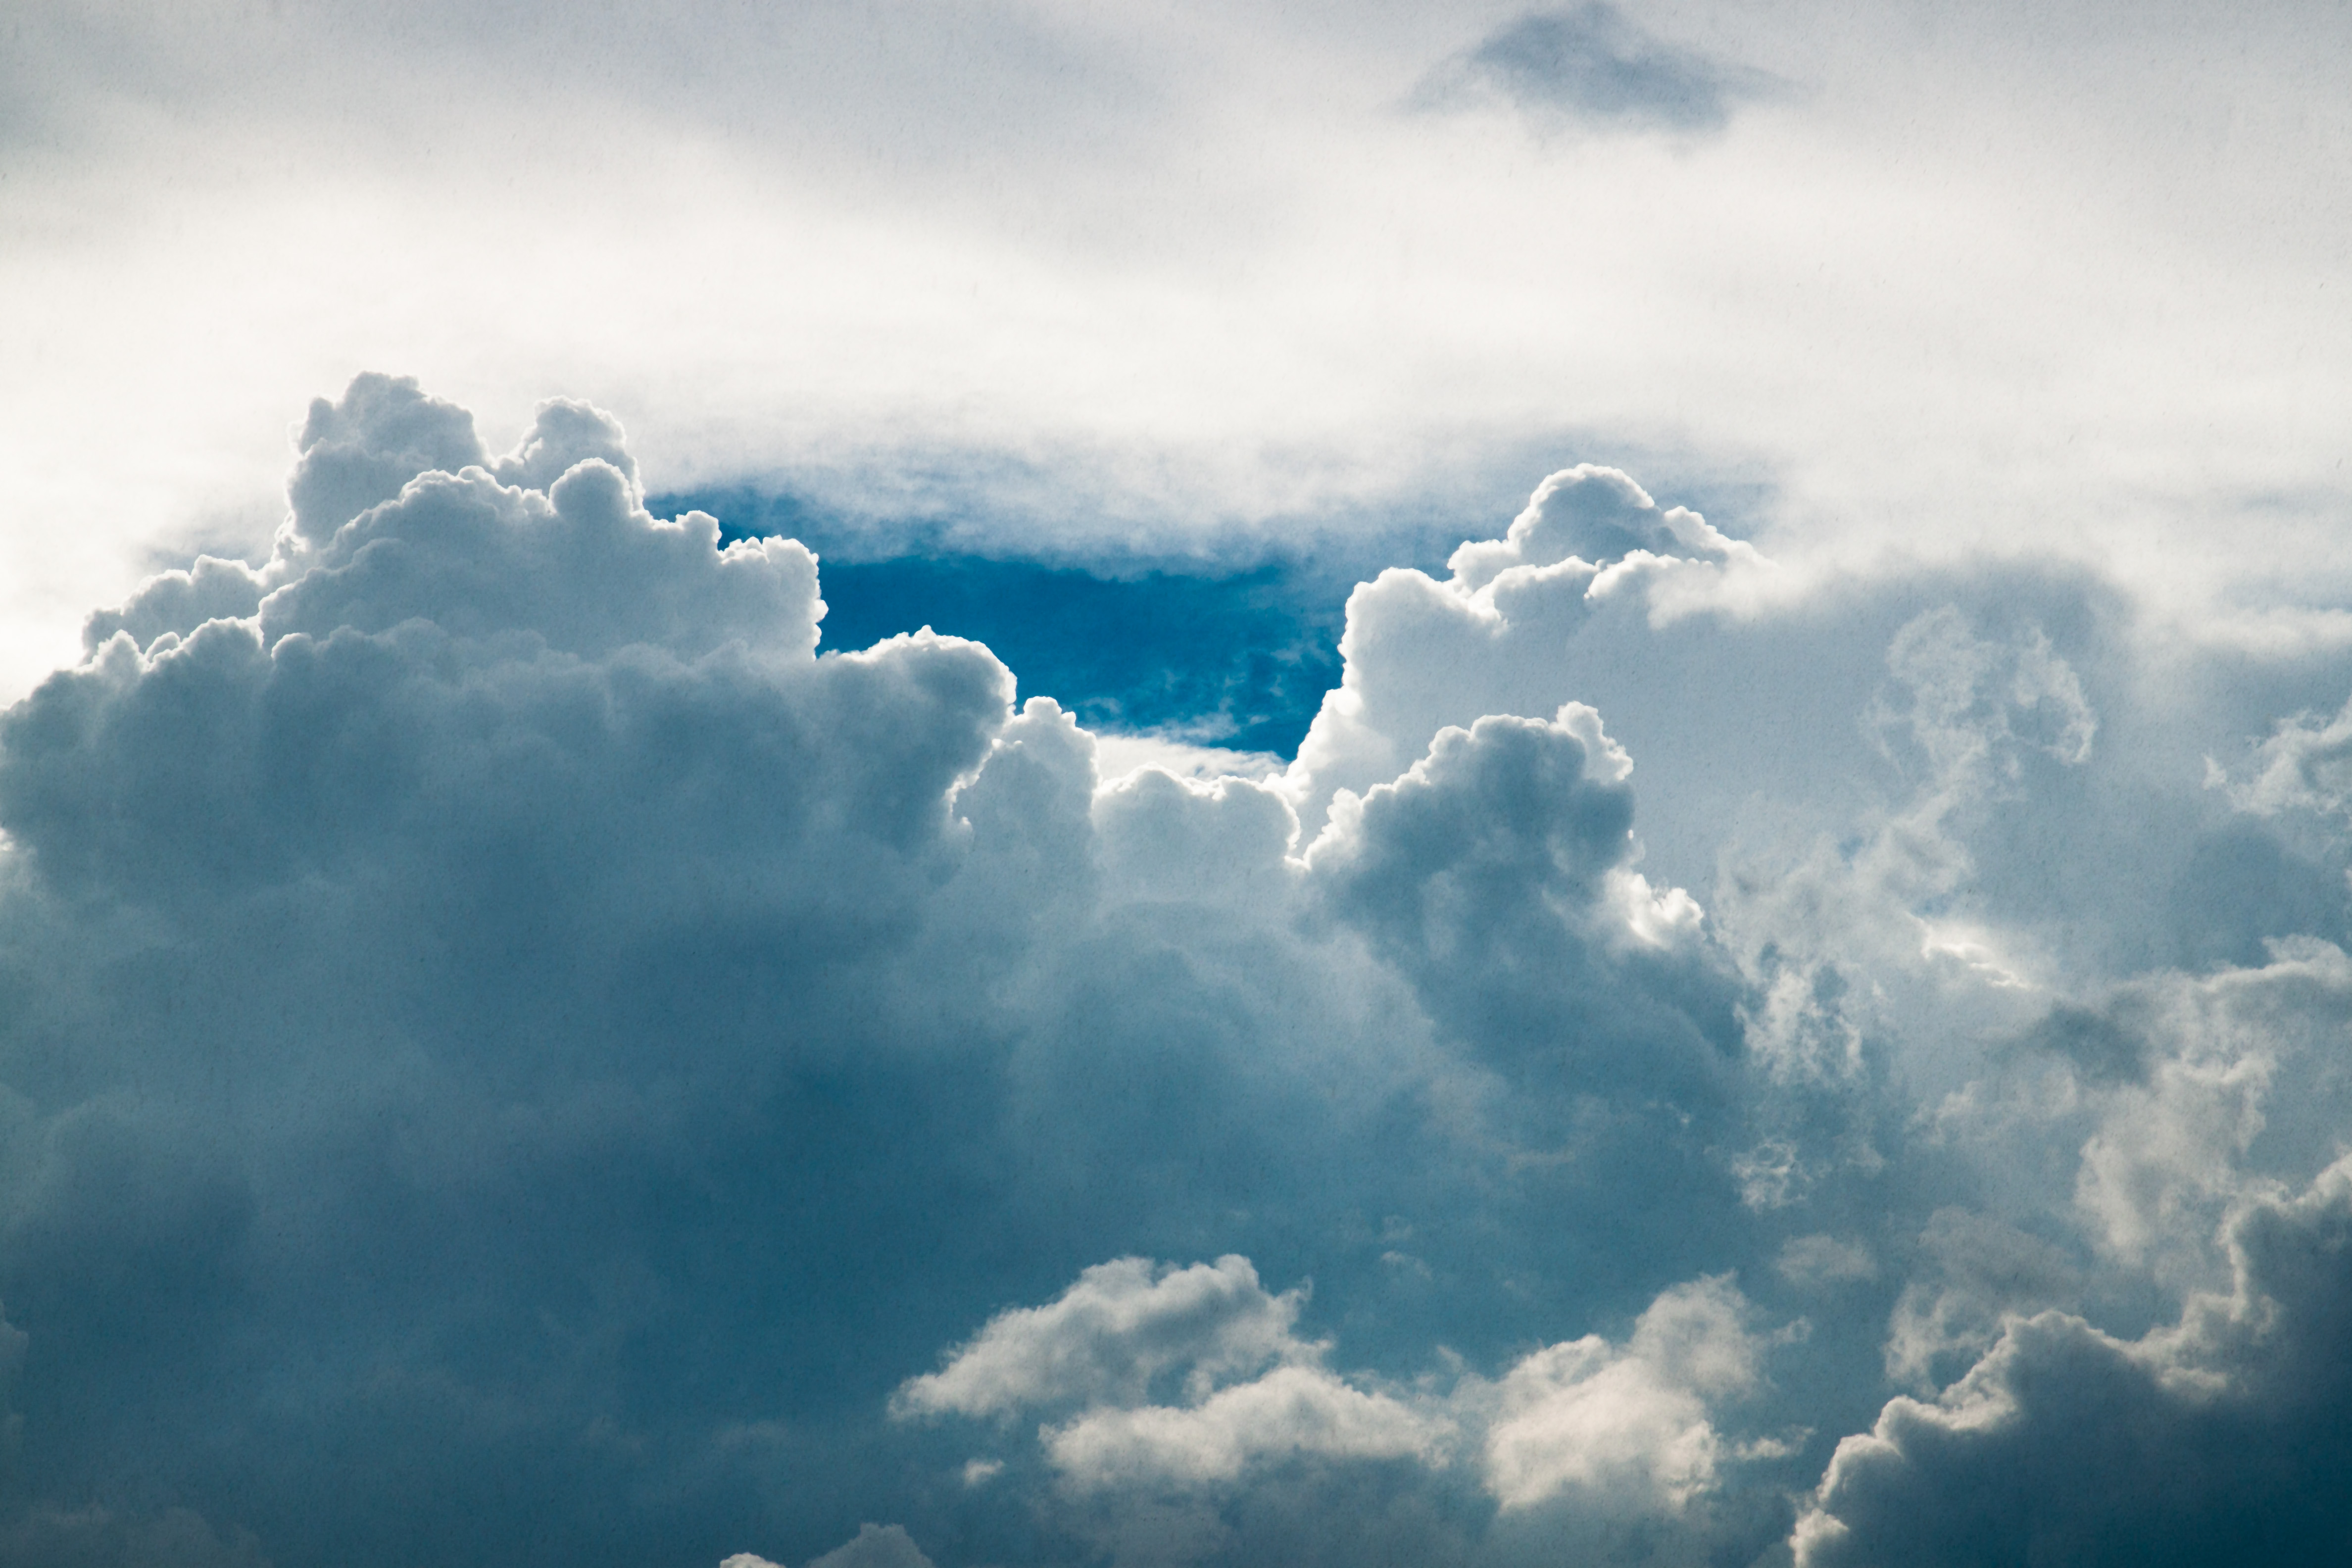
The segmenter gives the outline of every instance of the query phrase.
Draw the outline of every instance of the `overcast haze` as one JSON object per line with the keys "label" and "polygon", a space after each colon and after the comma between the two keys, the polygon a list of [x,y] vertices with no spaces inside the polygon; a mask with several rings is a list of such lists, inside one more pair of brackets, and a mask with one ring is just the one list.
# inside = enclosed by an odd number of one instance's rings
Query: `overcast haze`
{"label": "overcast haze", "polygon": [[0,1565],[903,1567],[2337,1562],[2352,1545],[2345,1411],[2352,1373],[2352,8],[1315,5],[77,5],[28,1],[0,22],[0,454],[16,482],[0,590]]}

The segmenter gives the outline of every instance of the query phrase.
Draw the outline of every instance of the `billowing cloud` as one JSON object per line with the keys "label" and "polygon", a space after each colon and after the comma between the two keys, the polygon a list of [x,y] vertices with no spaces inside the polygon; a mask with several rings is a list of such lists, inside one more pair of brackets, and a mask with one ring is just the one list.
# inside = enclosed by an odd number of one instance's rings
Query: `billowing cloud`
{"label": "billowing cloud", "polygon": [[[2326,661],[2148,656],[2147,623],[2108,584],[2016,563],[1883,584],[1804,576],[1603,466],[1561,468],[1508,526],[1467,525],[1444,572],[1391,568],[1349,596],[1338,681],[1285,766],[1159,735],[1099,735],[982,645],[869,613],[871,638],[830,640],[817,552],[648,496],[617,420],[558,400],[501,457],[415,383],[364,376],[300,426],[287,519],[264,557],[191,559],[89,620],[84,654],[0,718],[1,1555],[32,1563],[720,1563],[971,1568],[978,1564],[1643,1562],[1869,1561],[1995,1557],[2015,1541],[2214,1542],[2253,1504],[2322,1531],[2333,1233],[2347,1211],[2347,863],[2317,763],[2296,795],[2209,787],[2203,758],[2303,746]],[[2180,1527],[2108,1532],[2100,1496]]]}
{"label": "billowing cloud", "polygon": [[1191,1407],[1152,1406],[1088,1411],[1043,1435],[1049,1462],[1077,1485],[1093,1487],[1156,1482],[1199,1483],[1234,1480],[1252,1462],[1301,1456],[1327,1458],[1427,1458],[1445,1428],[1392,1398],[1360,1390],[1319,1367],[1283,1366],[1246,1383],[1223,1389]]}
{"label": "billowing cloud", "polygon": [[1409,1461],[1430,1472],[1465,1461],[1503,1510],[1523,1510],[1569,1495],[1610,1517],[1674,1514],[1716,1486],[1737,1448],[1719,1434],[1713,1417],[1759,1390],[1768,1340],[1752,1328],[1753,1308],[1727,1278],[1704,1279],[1664,1290],[1641,1314],[1622,1345],[1592,1333],[1519,1357],[1493,1382],[1457,1373],[1447,1389],[1425,1376],[1405,1388],[1370,1387],[1326,1368],[1327,1343],[1301,1341],[1291,1332],[1305,1293],[1265,1294],[1247,1259],[1229,1258],[1181,1269],[1128,1258],[1089,1268],[1054,1303],[1002,1313],[939,1372],[908,1381],[893,1399],[900,1417],[1072,1411],[1036,1430],[1042,1454],[1065,1485],[1079,1491],[1147,1497],[1173,1489],[1233,1488],[1250,1468],[1296,1461]]}
{"label": "billowing cloud", "polygon": [[1729,1046],[1728,987],[1706,970],[1700,909],[1681,889],[1654,890],[1633,867],[1631,760],[1607,738],[1593,710],[1571,703],[1549,722],[1494,715],[1437,733],[1425,758],[1361,798],[1343,792],[1307,858],[1338,918],[1363,931],[1376,950],[1412,979],[1430,1013],[1494,1060],[1515,1067],[1538,1055],[1579,1082],[1605,1083],[1620,1075],[1674,1083],[1685,1100],[1696,1098]]}
{"label": "billowing cloud", "polygon": [[1524,1508],[1574,1489],[1605,1507],[1679,1507],[1715,1484],[1727,1447],[1710,1419],[1711,1405],[1752,1393],[1760,1378],[1761,1347],[1746,1324],[1747,1303],[1727,1280],[1715,1278],[1669,1290],[1643,1311],[1628,1343],[1614,1348],[1594,1335],[1545,1348],[1515,1365],[1498,1383],[1498,1414],[1486,1435],[1484,1458],[1489,1485],[1505,1508]]}
{"label": "billowing cloud", "polygon": [[2352,1297],[2352,1173],[2337,1164],[2299,1196],[2259,1199],[2232,1222],[2229,1240],[2237,1282],[2228,1294],[2193,1296],[2179,1324],[2121,1341],[2071,1315],[2053,1312],[2013,1321],[1990,1353],[1935,1402],[1892,1401],[1869,1433],[1843,1440],[1796,1536],[1798,1563],[1807,1566],[2053,1559],[2081,1563],[2224,1561],[2247,1555],[2316,1561],[2339,1549],[2352,1525],[2335,1479],[2346,1460],[2340,1420],[2352,1357],[2343,1303]]}
{"label": "billowing cloud", "polygon": [[1089,1268],[1055,1303],[999,1315],[940,1371],[909,1381],[897,1398],[906,1413],[990,1415],[1037,1405],[1142,1403],[1156,1378],[1181,1372],[1182,1390],[1197,1401],[1220,1383],[1314,1351],[1291,1335],[1304,1293],[1266,1294],[1246,1258],[1230,1257],[1177,1270],[1131,1258]]}
{"label": "billowing cloud", "polygon": [[1301,1340],[1293,1331],[1307,1292],[1266,1293],[1248,1258],[1232,1256],[1181,1269],[1129,1258],[1090,1268],[1052,1304],[1001,1313],[937,1373],[909,1380],[893,1397],[898,1415],[989,1416],[1038,1409],[1076,1412],[1038,1432],[1048,1462],[1068,1483],[1082,1489],[1231,1483],[1254,1463],[1303,1457],[1334,1459],[1435,1458],[1451,1424],[1380,1392],[1359,1389],[1320,1365],[1328,1345]]}

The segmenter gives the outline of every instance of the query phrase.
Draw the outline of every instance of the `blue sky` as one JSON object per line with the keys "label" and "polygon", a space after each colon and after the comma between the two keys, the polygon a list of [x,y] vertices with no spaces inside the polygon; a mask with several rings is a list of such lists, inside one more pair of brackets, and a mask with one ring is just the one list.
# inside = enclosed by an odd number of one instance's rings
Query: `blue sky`
{"label": "blue sky", "polygon": [[0,577],[0,1566],[916,1568],[2334,1561],[2352,1533],[2340,1414],[2352,1377],[2352,563],[2346,534],[2342,8],[1643,6],[929,6],[28,7],[10,18],[0,140],[0,446],[19,485]]}

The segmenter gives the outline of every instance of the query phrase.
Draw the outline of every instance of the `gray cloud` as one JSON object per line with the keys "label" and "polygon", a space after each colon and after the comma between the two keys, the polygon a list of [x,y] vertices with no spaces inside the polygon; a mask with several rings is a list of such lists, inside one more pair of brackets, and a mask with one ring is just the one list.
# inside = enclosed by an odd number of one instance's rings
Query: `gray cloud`
{"label": "gray cloud", "polygon": [[2298,1198],[2261,1200],[2232,1223],[2230,1240],[2238,1278],[2229,1295],[2194,1297],[2178,1326],[2121,1342],[2065,1313],[2018,1320],[1971,1372],[1931,1405],[1900,1398],[1888,1405],[1871,1432],[1843,1443],[1796,1537],[1802,1568],[2054,1560],[2084,1564],[2323,1560],[2342,1548],[2352,1521],[2336,1480],[2347,1458],[2339,1414],[2352,1376],[2352,1176],[2337,1165]]}
{"label": "gray cloud", "polygon": [[2278,735],[2279,686],[2153,682],[2094,584],[2022,566],[1879,587],[1799,583],[1752,547],[1598,464],[1560,469],[1499,537],[1471,538],[1441,573],[1391,569],[1349,597],[1342,672],[1291,768],[1257,779],[1103,774],[1107,748],[980,645],[918,632],[820,656],[821,562],[783,538],[720,544],[710,518],[652,516],[617,422],[558,400],[503,457],[415,384],[364,376],[301,427],[288,522],[266,562],[195,561],[90,620],[87,654],[0,719],[0,1278],[9,1447],[0,1475],[0,1561],[512,1564],[843,1561],[1158,1564],[1754,1561],[1822,1483],[1805,1552],[1873,1553],[1931,1514],[1987,1553],[2019,1526],[1953,1500],[2012,1460],[1995,1435],[2069,1433],[2119,1398],[2197,1463],[2211,1410],[2255,1447],[2304,1430],[2284,1357],[2326,1379],[2326,1280],[2296,1282],[2345,1178],[2284,1203],[2336,1156],[2352,1091],[2336,1058],[2352,975],[2323,899],[2262,896],[2269,867],[2339,883],[2347,853],[2304,812],[2251,816],[2200,772],[2215,737]]}
{"label": "gray cloud", "polygon": [[1430,107],[1455,107],[1496,99],[1539,119],[1592,125],[1698,132],[1722,130],[1741,102],[1768,95],[1779,85],[1767,75],[1660,37],[1604,0],[1569,10],[1531,12],[1517,18],[1435,69],[1416,90],[1416,101]]}

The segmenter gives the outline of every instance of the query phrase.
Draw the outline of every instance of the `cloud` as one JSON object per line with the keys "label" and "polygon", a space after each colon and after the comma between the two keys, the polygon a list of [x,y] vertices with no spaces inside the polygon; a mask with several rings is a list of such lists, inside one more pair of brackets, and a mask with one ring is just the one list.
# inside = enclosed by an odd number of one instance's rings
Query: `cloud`
{"label": "cloud", "polygon": [[2305,937],[2274,942],[2268,964],[2198,977],[2148,977],[2114,999],[2106,1011],[2146,1041],[2145,1072],[2101,1089],[2098,1124],[2084,1145],[2075,1196],[2104,1247],[2130,1261],[2197,1279],[2213,1260],[2210,1240],[2231,1206],[2279,1178],[2300,1183],[2330,1156],[2345,1098],[2333,1065],[2336,1037],[2352,1015],[2352,961],[2335,946]]}
{"label": "cloud", "polygon": [[[861,1525],[856,1538],[812,1560],[808,1568],[933,1568],[931,1561],[916,1546],[907,1531],[899,1525],[877,1526],[869,1522]],[[732,1555],[722,1561],[719,1568],[781,1568],[776,1564],[748,1552]]]}
{"label": "cloud", "polygon": [[[2165,1431],[2228,1406],[2252,1434],[2304,1420],[2266,1324],[2320,1320],[2282,1237],[2313,1234],[2347,1109],[2342,914],[2309,890],[2352,858],[2321,813],[2258,818],[2203,784],[2200,758],[2341,673],[2145,658],[2138,623],[2094,580],[2019,563],[1906,583],[1805,579],[1605,467],[1559,469],[1505,531],[1471,528],[1444,571],[1388,570],[1349,596],[1339,676],[1290,767],[1234,776],[1232,753],[1109,745],[979,643],[920,631],[831,647],[817,553],[647,500],[615,419],[557,401],[500,457],[416,384],[366,376],[303,426],[289,521],[260,561],[194,560],[90,620],[86,652],[0,719],[0,1285],[15,1445],[0,1478],[0,1540],[53,1555],[377,1565],[814,1559],[1114,1563],[1757,1560],[1821,1485],[1806,1552],[1895,1527],[1874,1509],[2007,1421],[2061,1433],[2123,1386]],[[2250,886],[2298,868],[2294,898],[2204,900],[2216,866]]]}
{"label": "cloud", "polygon": [[2178,1325],[2123,1342],[2056,1311],[2011,1321],[1997,1347],[1933,1404],[1895,1399],[1869,1433],[1843,1441],[1795,1540],[1803,1568],[1879,1563],[1935,1563],[2048,1558],[2079,1563],[2228,1561],[2253,1552],[2284,1560],[2323,1557],[2343,1540],[2348,1523],[2336,1477],[2347,1458],[2338,1412],[2352,1359],[2343,1303],[2352,1297],[2352,1173],[2337,1164],[2297,1197],[2258,1199],[2231,1223],[2229,1242],[2237,1281],[2229,1294],[2193,1297]]}
{"label": "cloud", "polygon": [[1259,898],[1279,899],[1297,868],[1286,862],[1286,852],[1298,829],[1295,812],[1278,788],[1227,774],[1210,780],[1184,779],[1154,765],[1138,770],[1106,785],[1096,796],[1094,814],[1108,876],[1147,898],[1189,897],[1223,901],[1255,891]]}
{"label": "cloud", "polygon": [[1642,1314],[1627,1344],[1617,1348],[1595,1336],[1547,1347],[1516,1364],[1496,1384],[1497,1413],[1484,1439],[1484,1462],[1488,1486],[1506,1509],[1525,1508],[1573,1490],[1606,1507],[1677,1509],[1715,1484],[1726,1447],[1709,1417],[1712,1405],[1752,1393],[1760,1376],[1761,1345],[1747,1330],[1748,1304],[1728,1280],[1713,1278],[1664,1293]]}
{"label": "cloud", "polygon": [[1467,542],[1452,553],[1447,578],[1391,567],[1349,596],[1339,685],[1328,694],[1284,782],[1309,836],[1320,829],[1334,798],[1397,778],[1446,726],[1466,728],[1486,715],[1548,719],[1580,695],[1571,668],[1552,656],[1561,643],[1591,629],[1672,619],[1683,615],[1738,613],[1772,574],[1769,563],[1745,542],[1729,539],[1685,508],[1664,509],[1618,469],[1582,464],[1548,477],[1500,540]]}
{"label": "cloud", "polygon": [[1922,1257],[1895,1304],[1888,1325],[1885,1356],[1888,1379],[1895,1384],[1930,1391],[1944,1380],[1935,1374],[1957,1353],[1972,1363],[1992,1345],[2012,1318],[2055,1304],[2071,1303],[2081,1290],[2080,1274],[2061,1248],[2000,1221],[1948,1207],[1932,1214],[1916,1244]]}
{"label": "cloud", "polygon": [[1659,558],[1706,559],[1753,565],[1762,561],[1752,546],[1726,537],[1696,513],[1682,507],[1663,509],[1622,470],[1584,463],[1545,478],[1501,540],[1464,543],[1447,562],[1454,583],[1473,594],[1514,567],[1547,567],[1572,559],[1600,567],[1642,553]]}
{"label": "cloud", "polygon": [[2234,783],[2209,762],[2209,774],[2227,784],[2231,801],[2242,810],[2265,817],[2292,810],[2337,814],[2352,800],[2352,701],[2330,720],[2303,714],[2282,721],[2253,751],[2252,778]]}
{"label": "cloud", "polygon": [[1299,1457],[1330,1459],[1436,1459],[1451,1423],[1376,1391],[1360,1389],[1319,1365],[1327,1345],[1298,1339],[1292,1330],[1307,1298],[1304,1288],[1274,1296],[1264,1290],[1248,1258],[1233,1256],[1181,1268],[1128,1258],[1088,1268],[1055,1302],[1001,1313],[938,1372],[909,1380],[892,1398],[893,1412],[900,1416],[1002,1416],[1034,1408],[1076,1410],[1037,1434],[1049,1464],[1075,1489],[1192,1487],[1234,1482],[1252,1465]]}
{"label": "cloud", "polygon": [[[1024,913],[1052,907],[1056,841],[1084,859],[1091,765],[1077,731],[1047,703],[1013,714],[1011,676],[978,645],[920,635],[819,660],[814,558],[781,539],[719,548],[709,519],[648,516],[605,416],[551,404],[512,460],[478,461],[459,414],[379,377],[314,417],[301,507],[271,562],[165,577],[99,632],[91,655],[0,720],[0,810],[10,845],[0,930],[13,975],[36,973],[43,1025],[7,1033],[12,1197],[0,1219],[0,1286],[31,1341],[26,1387],[79,1413],[50,1421],[21,1482],[37,1503],[139,1449],[238,1478],[220,1528],[250,1520],[296,1559],[456,1551],[420,1496],[461,1497],[492,1468],[558,1516],[572,1547],[593,1531],[571,1510],[593,1476],[651,1445],[709,1485],[740,1486],[701,1446],[755,1409],[674,1420],[670,1395],[622,1409],[602,1360],[619,1336],[756,1232],[813,1225],[848,1167],[788,1108],[832,1062],[827,1137],[876,1144],[930,1112],[888,1089],[887,1053],[940,1037],[922,1018],[1021,944]],[[356,1421],[417,1453],[323,1514],[299,1504],[307,1457],[344,1442]],[[169,1434],[230,1388],[269,1382],[241,1358],[264,1341],[304,1373],[249,1413],[239,1461]],[[943,879],[995,910],[989,940],[952,931],[913,958]],[[69,1040],[70,1073],[44,1075],[39,1038]],[[485,1503],[487,1529],[510,1547],[515,1517]],[[681,1392],[705,1374],[662,1352]],[[395,1515],[422,1521],[396,1541],[376,1527]]]}
{"label": "cloud", "polygon": [[1712,1032],[1728,1023],[1728,994],[1707,967],[1699,907],[1680,889],[1655,891],[1633,870],[1632,761],[1608,739],[1591,709],[1570,703],[1548,721],[1493,715],[1436,734],[1424,759],[1360,798],[1343,792],[1328,826],[1307,851],[1307,863],[1336,917],[1363,931],[1377,950],[1412,979],[1430,1013],[1498,1065],[1555,1060],[1579,1081],[1603,1083],[1618,1075],[1703,1083],[1728,1041]]}
{"label": "cloud", "polygon": [[2037,625],[1982,629],[1955,605],[1910,616],[1886,642],[1885,679],[1870,703],[1866,731],[1900,790],[1831,836],[1782,837],[1761,852],[1735,841],[1725,847],[1717,893],[1717,925],[1751,989],[1741,1004],[1746,1041],[1771,1073],[1787,1084],[1856,1084],[1871,1074],[1871,1044],[1918,1028],[1925,1008],[1916,996],[1895,1000],[1896,989],[1930,993],[1948,1016],[1976,1016],[1987,1029],[2021,1021],[2036,980],[2032,939],[2005,929],[1984,889],[1976,847],[1990,837],[1996,811],[2091,761],[2098,718],[2077,674]]}
{"label": "cloud", "polygon": [[[2143,18],[2128,61],[2096,25],[1915,29],[1900,16],[1793,8],[1547,13],[1570,61],[1745,60],[1813,85],[1800,110],[1680,159],[1649,135],[1586,138],[1575,179],[1475,120],[1392,113],[1397,92],[1486,30],[1539,41],[1536,19],[1223,6],[1214,14],[915,5],[878,22],[854,6],[688,7],[654,48],[625,7],[436,6],[430,24],[341,5],[294,14],[46,0],[27,6],[8,66],[20,148],[7,288],[27,350],[6,389],[22,516],[75,520],[12,539],[5,655],[11,699],[63,656],[88,605],[117,600],[151,547],[236,554],[273,521],[289,400],[389,342],[504,434],[555,385],[621,400],[649,468],[680,481],[818,478],[886,515],[908,493],[1007,552],[1045,532],[1097,545],[1459,517],[1536,476],[1539,452],[1597,451],[1748,495],[1789,558],[1893,566],[1885,541],[1949,559],[2055,542],[2213,609],[2217,582],[2259,584],[2234,618],[2247,634],[2333,637],[2317,576],[2336,580],[2335,451],[2291,355],[2327,384],[2344,348],[2318,301],[2336,252],[2327,159],[2312,155],[2343,24],[2304,9],[2221,24],[2188,10]],[[1538,93],[1545,51],[1494,68]],[[398,133],[403,113],[430,100],[440,133]],[[1302,312],[1297,279],[1347,279]]]}
{"label": "cloud", "polygon": [[1141,1404],[1156,1379],[1181,1370],[1183,1391],[1197,1401],[1220,1383],[1290,1357],[1314,1353],[1290,1333],[1304,1300],[1303,1290],[1267,1295],[1247,1258],[1233,1256],[1180,1269],[1130,1258],[1090,1267],[1057,1300],[1045,1307],[1011,1310],[994,1319],[940,1372],[910,1380],[895,1398],[901,1413],[992,1415],[1041,1404]]}
{"label": "cloud", "polygon": [[168,1564],[170,1568],[270,1568],[270,1562],[248,1531],[218,1530],[200,1515],[183,1508],[167,1508],[150,1517],[122,1519],[99,1506],[70,1510],[42,1507],[0,1524],[0,1561],[32,1568],[113,1568],[131,1564]]}
{"label": "cloud", "polygon": [[1416,101],[1431,107],[1454,107],[1491,96],[1541,120],[1593,125],[1699,132],[1721,130],[1742,101],[1767,95],[1777,84],[1765,75],[1654,36],[1612,4],[1591,3],[1571,10],[1528,13],[1435,69],[1417,89]]}
{"label": "cloud", "polygon": [[1774,1261],[1774,1269],[1790,1282],[1805,1289],[1822,1289],[1874,1279],[1878,1266],[1866,1249],[1823,1233],[1794,1237],[1785,1245]]}
{"label": "cloud", "polygon": [[899,1525],[878,1526],[868,1523],[860,1525],[858,1535],[852,1541],[813,1560],[808,1568],[931,1568],[931,1562],[915,1544],[907,1531]]}
{"label": "cloud", "polygon": [[1089,1411],[1042,1434],[1046,1457],[1076,1487],[1232,1482],[1253,1463],[1299,1456],[1330,1459],[1433,1459],[1448,1426],[1384,1394],[1360,1390],[1320,1368],[1289,1365],[1217,1392],[1192,1407],[1151,1406]]}
{"label": "cloud", "polygon": [[[1081,1406],[1036,1433],[1044,1458],[1073,1492],[1138,1499],[1208,1488],[1231,1489],[1254,1469],[1297,1461],[1404,1461],[1434,1475],[1468,1454],[1485,1489],[1507,1513],[1569,1498],[1613,1518],[1677,1514],[1717,1484],[1738,1450],[1718,1433],[1713,1416],[1759,1391],[1768,1341],[1749,1329],[1754,1310],[1727,1277],[1702,1279],[1662,1291],[1641,1314],[1622,1345],[1592,1334],[1522,1355],[1494,1383],[1459,1374],[1448,1393],[1425,1377],[1405,1396],[1334,1373],[1321,1363],[1328,1345],[1297,1340],[1290,1327],[1303,1296],[1267,1297],[1244,1258],[1178,1269],[1129,1258],[1091,1268],[1053,1304],[1000,1314],[940,1373],[908,1381],[893,1399],[898,1415],[1005,1415],[1015,1409]],[[1243,1354],[1231,1350],[1234,1324],[1247,1324]]]}

